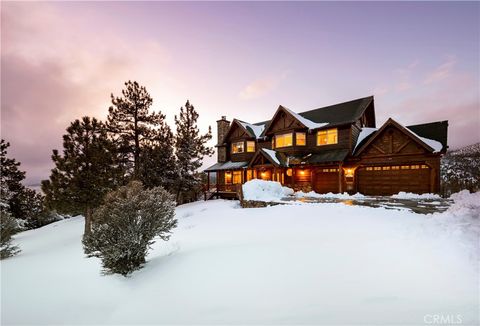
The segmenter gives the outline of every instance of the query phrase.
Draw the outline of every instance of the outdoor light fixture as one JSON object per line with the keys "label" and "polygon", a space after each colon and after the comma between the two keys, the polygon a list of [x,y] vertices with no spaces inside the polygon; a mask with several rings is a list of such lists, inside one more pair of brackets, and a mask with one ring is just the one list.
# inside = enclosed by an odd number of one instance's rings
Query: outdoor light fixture
{"label": "outdoor light fixture", "polygon": [[289,176],[292,176],[292,169],[287,169],[286,173],[288,177]]}

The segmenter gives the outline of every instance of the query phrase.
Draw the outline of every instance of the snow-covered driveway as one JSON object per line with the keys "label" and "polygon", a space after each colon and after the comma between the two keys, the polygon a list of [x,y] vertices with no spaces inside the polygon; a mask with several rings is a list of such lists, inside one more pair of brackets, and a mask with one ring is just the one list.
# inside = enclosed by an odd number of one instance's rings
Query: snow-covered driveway
{"label": "snow-covered driveway", "polygon": [[408,324],[423,325],[435,315],[460,317],[464,324],[478,324],[479,304],[478,238],[479,234],[478,208],[472,200],[454,205],[444,214],[423,215],[402,211],[330,203],[285,205],[253,209],[241,209],[236,201],[217,200],[184,205],[177,208],[179,225],[169,243],[159,242],[155,244],[145,268],[126,278],[119,276],[101,276],[99,260],[84,258],[80,242],[83,229],[83,218],[77,217],[17,235],[16,241],[23,251],[20,255],[2,262],[2,324],[287,324]]}

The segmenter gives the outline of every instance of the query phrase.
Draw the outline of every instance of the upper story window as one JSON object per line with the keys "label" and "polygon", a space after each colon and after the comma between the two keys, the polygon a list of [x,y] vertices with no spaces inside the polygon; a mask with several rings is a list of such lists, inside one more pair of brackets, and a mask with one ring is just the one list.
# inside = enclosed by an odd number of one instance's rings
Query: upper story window
{"label": "upper story window", "polygon": [[255,152],[255,141],[247,141],[247,152]]}
{"label": "upper story window", "polygon": [[244,151],[244,143],[243,141],[241,142],[236,142],[232,143],[232,153],[234,154],[239,153],[243,153]]}
{"label": "upper story window", "polygon": [[338,130],[339,129],[335,128],[334,129],[330,129],[318,131],[317,134],[317,146],[323,145],[336,144],[338,143]]}
{"label": "upper story window", "polygon": [[296,145],[299,146],[305,146],[306,144],[306,133],[302,132],[296,132]]}
{"label": "upper story window", "polygon": [[286,133],[288,134],[276,135],[275,136],[275,142],[276,148],[292,146],[293,144],[293,133]]}

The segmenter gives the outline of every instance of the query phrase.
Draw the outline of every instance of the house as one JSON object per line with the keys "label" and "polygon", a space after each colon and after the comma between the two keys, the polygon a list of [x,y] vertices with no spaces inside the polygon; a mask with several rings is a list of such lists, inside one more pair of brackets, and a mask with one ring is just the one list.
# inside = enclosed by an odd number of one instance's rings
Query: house
{"label": "house", "polygon": [[[298,113],[280,105],[270,120],[256,123],[250,123],[237,119],[229,122],[224,115],[217,123],[218,130],[217,163],[204,170],[208,175],[209,187],[218,197],[237,197],[238,186],[254,178],[277,181],[296,190],[313,191],[320,193],[359,192],[366,195],[390,195],[403,191],[417,193],[436,193],[440,191],[440,158],[446,152],[448,121],[444,121],[405,126],[390,118],[378,129],[376,125],[374,98],[372,96]],[[213,173],[217,174],[214,182],[210,182]]]}

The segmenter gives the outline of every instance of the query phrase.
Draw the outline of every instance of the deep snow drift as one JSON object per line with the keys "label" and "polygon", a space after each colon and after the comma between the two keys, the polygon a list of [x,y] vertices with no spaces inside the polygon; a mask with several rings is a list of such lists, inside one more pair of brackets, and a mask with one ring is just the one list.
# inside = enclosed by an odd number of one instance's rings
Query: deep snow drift
{"label": "deep snow drift", "polygon": [[463,324],[479,324],[478,278],[480,193],[473,195],[463,193],[454,198],[457,202],[443,214],[421,215],[408,212],[337,204],[295,204],[253,209],[240,209],[238,202],[220,200],[183,205],[176,209],[179,225],[170,241],[155,243],[145,268],[128,277],[100,275],[100,262],[94,258],[84,258],[80,242],[83,229],[83,219],[78,217],[58,222],[39,229],[18,234],[14,239],[23,251],[16,257],[2,261],[1,291],[2,299],[2,324],[203,324],[424,324],[427,315],[460,315]]}

